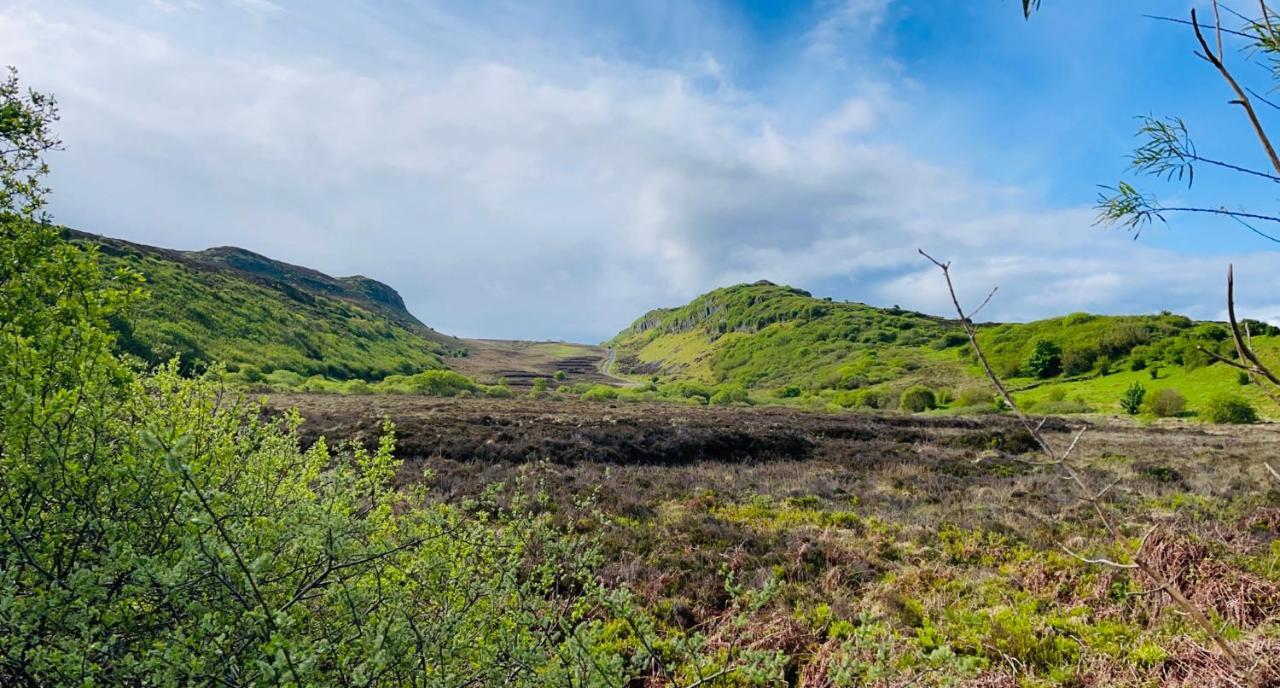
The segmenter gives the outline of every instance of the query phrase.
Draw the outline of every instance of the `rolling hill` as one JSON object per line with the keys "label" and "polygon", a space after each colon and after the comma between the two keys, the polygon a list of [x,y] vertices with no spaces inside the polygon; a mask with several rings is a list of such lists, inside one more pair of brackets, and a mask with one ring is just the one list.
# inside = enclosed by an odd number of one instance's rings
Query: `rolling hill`
{"label": "rolling hill", "polygon": [[599,371],[608,354],[602,347],[556,342],[512,342],[462,339],[439,333],[410,313],[395,288],[365,276],[333,277],[309,268],[291,265],[234,246],[195,251],[165,249],[67,229],[67,238],[95,246],[106,268],[131,267],[144,275],[149,298],[135,307],[126,318],[113,321],[122,349],[153,365],[178,355],[187,370],[221,362],[242,381],[267,384],[277,387],[335,390],[348,388],[330,382],[373,381],[447,368],[489,385],[504,383],[519,388],[563,370],[566,381],[583,384],[615,384],[620,382]]}
{"label": "rolling hill", "polygon": [[393,288],[366,277],[335,278],[310,269],[279,262],[242,249],[227,247],[188,252],[159,248],[72,231],[70,239],[95,244],[106,268],[127,267],[144,275],[149,296],[124,319],[115,321],[121,348],[152,364],[180,355],[184,366],[197,367],[220,361],[232,372],[248,371],[251,378],[283,370],[302,377],[319,375],[338,380],[356,379],[375,380],[394,374],[407,374],[443,368],[445,359],[463,349],[462,342],[435,332],[410,314]]}
{"label": "rolling hill", "polygon": [[[841,407],[894,407],[902,391],[917,384],[931,388],[944,405],[990,404],[988,388],[958,322],[911,311],[817,298],[802,290],[762,281],[714,290],[680,307],[651,310],[605,344],[616,349],[615,373],[664,385],[695,383],[710,386],[739,386],[765,398],[818,400]],[[1019,399],[1048,410],[1119,410],[1119,396],[1136,381],[1151,391],[1169,386],[1179,390],[1193,409],[1215,394],[1230,392],[1262,403],[1266,395],[1254,385],[1241,384],[1236,370],[1213,361],[1201,348],[1233,357],[1227,329],[1222,323],[1197,322],[1179,315],[1100,316],[1079,313],[1034,322],[981,324],[978,337],[997,371],[1019,392]],[[1262,322],[1248,321],[1255,347],[1265,357],[1276,358],[1280,348],[1279,330]],[[1038,346],[1046,350],[1047,368],[1038,367],[1032,360]]]}

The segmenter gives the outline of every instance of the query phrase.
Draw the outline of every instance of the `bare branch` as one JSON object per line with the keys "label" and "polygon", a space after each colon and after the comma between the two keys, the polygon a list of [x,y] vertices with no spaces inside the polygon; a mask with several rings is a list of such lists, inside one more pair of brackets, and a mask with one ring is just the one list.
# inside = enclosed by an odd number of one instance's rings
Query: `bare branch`
{"label": "bare branch", "polygon": [[1204,36],[1198,21],[1196,11],[1193,7],[1190,14],[1192,25],[1197,39],[1203,51],[1202,56],[1216,68],[1235,93],[1238,98],[1232,102],[1241,106],[1245,111],[1263,148],[1267,154],[1274,169],[1280,175],[1280,159],[1256,112],[1248,95],[1232,75],[1221,59],[1215,56],[1209,46]]}
{"label": "bare branch", "polygon": [[1252,364],[1253,372],[1264,377],[1274,385],[1280,386],[1280,379],[1265,366],[1261,362],[1249,346],[1245,342],[1241,335],[1235,312],[1234,297],[1234,285],[1233,266],[1229,265],[1227,280],[1227,302],[1229,323],[1236,348],[1241,360],[1245,360]]}
{"label": "bare branch", "polygon": [[1120,563],[1104,558],[1087,558],[1071,550],[1064,545],[1059,546],[1069,555],[1085,563],[1105,566],[1118,569],[1139,569],[1139,564],[1126,564]]}
{"label": "bare branch", "polygon": [[[1192,22],[1180,18],[1156,15],[1143,14],[1143,18],[1191,26]],[[1246,38],[1254,38],[1254,36],[1244,32],[1224,28],[1222,31],[1225,34]]]}

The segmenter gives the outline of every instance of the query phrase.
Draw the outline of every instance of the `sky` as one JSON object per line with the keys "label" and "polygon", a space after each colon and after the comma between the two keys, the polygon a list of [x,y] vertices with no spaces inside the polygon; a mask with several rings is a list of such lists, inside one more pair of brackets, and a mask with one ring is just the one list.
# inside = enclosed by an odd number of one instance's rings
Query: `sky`
{"label": "sky", "polygon": [[[1169,310],[1203,318],[1221,318],[1226,264],[1235,262],[1241,311],[1252,317],[1280,322],[1280,247],[1234,224],[1186,216],[1133,235],[1093,223],[1098,186],[1124,179],[1139,114],[1182,116],[1203,154],[1259,168],[1267,164],[1218,75],[1194,56],[1190,28],[1142,16],[1187,17],[1191,0],[1045,0],[1043,12],[1026,22],[1017,0],[618,0],[611,2],[483,0],[0,0],[0,64],[15,65],[26,84],[59,97],[65,150],[51,156],[52,212],[58,222],[87,231],[182,250],[231,244],[336,275],[363,274],[394,286],[421,321],[457,336],[599,342],[653,307],[678,305],[712,288],[767,278],[837,299],[949,314],[949,301],[939,272],[915,253],[919,247],[952,262],[961,296],[971,303],[1000,287],[984,318],[1022,321],[1073,312],[1134,313]],[[1269,184],[1203,170],[1193,186],[1142,179],[1163,201],[1266,210],[1276,200]],[[1256,88],[1269,89],[1267,74],[1229,43],[1228,59]]]}

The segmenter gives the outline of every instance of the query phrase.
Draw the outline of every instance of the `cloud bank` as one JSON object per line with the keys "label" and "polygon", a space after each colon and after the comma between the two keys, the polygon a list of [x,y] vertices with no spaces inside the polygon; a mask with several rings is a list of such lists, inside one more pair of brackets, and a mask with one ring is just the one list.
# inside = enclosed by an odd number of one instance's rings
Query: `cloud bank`
{"label": "cloud bank", "polygon": [[[651,307],[676,304],[713,287],[765,278],[840,298],[946,313],[948,305],[938,273],[915,253],[918,246],[953,261],[965,296],[975,300],[996,284],[1002,292],[985,314],[994,319],[1025,319],[1076,311],[1130,312],[1169,309],[1201,317],[1219,317],[1222,275],[1228,260],[1238,263],[1243,304],[1252,317],[1279,318],[1280,305],[1266,301],[1280,284],[1272,254],[1190,255],[1131,241],[1123,233],[1095,228],[1088,207],[1050,208],[1022,189],[992,183],[909,150],[900,123],[910,119],[905,91],[920,88],[899,65],[870,54],[890,6],[887,0],[861,0],[817,6],[818,20],[801,33],[789,67],[813,84],[841,84],[806,103],[770,97],[767,90],[738,87],[731,57],[705,51],[689,59],[634,59],[573,36],[532,37],[496,17],[501,5],[468,15],[429,5],[405,17],[337,3],[167,0],[104,6],[51,0],[0,9],[0,62],[18,65],[27,83],[60,96],[68,151],[55,157],[54,210],[60,221],[87,230],[181,249],[232,244],[336,274],[365,274],[395,285],[417,316],[443,331],[469,336],[602,340]],[[576,37],[591,33],[569,22]]]}

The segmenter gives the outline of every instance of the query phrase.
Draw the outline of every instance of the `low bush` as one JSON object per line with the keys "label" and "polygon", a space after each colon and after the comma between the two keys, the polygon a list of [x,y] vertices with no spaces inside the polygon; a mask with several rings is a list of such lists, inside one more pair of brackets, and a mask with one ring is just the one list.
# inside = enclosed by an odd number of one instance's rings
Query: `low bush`
{"label": "low bush", "polygon": [[990,406],[993,402],[993,392],[986,388],[974,387],[968,387],[959,391],[956,401],[958,406],[970,407],[973,406]]}
{"label": "low bush", "polygon": [[1183,395],[1175,389],[1169,388],[1165,388],[1155,391],[1147,402],[1147,409],[1154,415],[1161,418],[1178,416],[1184,412],[1186,407],[1186,401]]}
{"label": "low bush", "polygon": [[581,394],[580,398],[585,401],[592,401],[615,400],[619,397],[619,392],[616,388],[603,385],[596,385]]}
{"label": "low bush", "polygon": [[916,385],[903,391],[900,397],[900,408],[906,411],[917,413],[936,408],[937,404],[936,396],[932,389],[922,385]]}
{"label": "low bush", "polygon": [[456,396],[465,392],[470,393],[478,393],[483,391],[479,385],[470,379],[453,371],[441,370],[430,370],[406,377],[403,383],[411,392],[431,396]]}
{"label": "low bush", "polygon": [[711,396],[709,402],[714,405],[728,405],[748,402],[749,398],[747,390],[739,386],[734,386],[730,385],[721,388]]}
{"label": "low bush", "polygon": [[1256,422],[1258,418],[1256,411],[1248,401],[1241,397],[1229,394],[1220,394],[1210,399],[1202,410],[1201,415],[1210,422],[1222,424],[1246,424]]}

